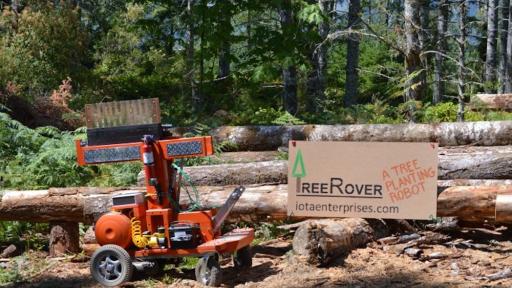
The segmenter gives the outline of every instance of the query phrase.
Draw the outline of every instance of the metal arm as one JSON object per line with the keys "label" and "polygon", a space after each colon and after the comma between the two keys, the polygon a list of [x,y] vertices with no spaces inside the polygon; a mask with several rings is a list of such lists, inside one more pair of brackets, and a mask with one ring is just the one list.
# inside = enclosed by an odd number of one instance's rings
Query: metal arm
{"label": "metal arm", "polygon": [[224,204],[219,210],[213,220],[213,232],[216,233],[219,231],[223,223],[231,211],[234,206],[237,202],[245,190],[245,186],[239,186],[232,192]]}

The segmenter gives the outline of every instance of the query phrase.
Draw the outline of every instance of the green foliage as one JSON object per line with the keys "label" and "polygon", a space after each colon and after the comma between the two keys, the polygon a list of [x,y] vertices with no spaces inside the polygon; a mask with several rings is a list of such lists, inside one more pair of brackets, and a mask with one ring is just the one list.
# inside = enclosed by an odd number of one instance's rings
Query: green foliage
{"label": "green foliage", "polygon": [[423,122],[433,123],[446,122],[451,122],[456,121],[457,111],[457,105],[450,102],[445,102],[447,103],[442,103],[434,106],[430,106],[425,109],[423,117]]}
{"label": "green foliage", "polygon": [[259,107],[256,111],[248,111],[239,115],[237,122],[240,123],[245,123],[257,125],[296,125],[305,124],[305,122],[301,120],[287,112],[280,109],[270,108],[263,108]]}
{"label": "green foliage", "polygon": [[15,244],[20,247],[24,247],[25,250],[32,249],[41,250],[45,246],[47,242],[47,238],[43,235],[48,232],[48,223],[34,223],[18,221],[0,221],[0,244]]}
{"label": "green foliage", "polygon": [[17,121],[13,120],[6,113],[0,113],[0,171],[0,176],[3,180],[2,186],[21,189],[40,189],[51,187],[82,186],[86,185],[109,186],[125,186],[135,183],[137,174],[141,167],[139,163],[93,166],[79,166],[76,161],[75,139],[83,138],[83,129],[79,129],[73,132],[61,132],[53,127],[40,127],[36,129],[27,128]]}
{"label": "green foliage", "polygon": [[22,279],[16,264],[14,263],[11,265],[14,267],[5,269],[0,269],[0,286],[11,284],[18,282]]}
{"label": "green foliage", "polygon": [[7,7],[0,16],[0,64],[0,88],[10,81],[20,88],[19,93],[29,98],[33,98],[44,95],[59,85],[62,80],[70,77],[74,80],[85,79],[87,71],[84,66],[87,56],[88,37],[81,24],[78,11],[65,4],[57,9],[49,3],[41,2],[41,5],[35,5],[29,9],[25,9],[17,16]]}

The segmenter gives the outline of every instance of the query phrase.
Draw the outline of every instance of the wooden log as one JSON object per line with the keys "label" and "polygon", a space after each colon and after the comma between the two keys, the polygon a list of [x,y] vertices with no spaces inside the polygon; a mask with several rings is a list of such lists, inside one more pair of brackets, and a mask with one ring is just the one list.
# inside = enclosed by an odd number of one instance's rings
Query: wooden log
{"label": "wooden log", "polygon": [[336,260],[342,259],[352,251],[353,249],[364,246],[369,242],[373,240],[374,231],[366,220],[359,218],[346,218],[344,219],[324,219],[307,221],[300,226],[295,233],[293,240],[293,250],[297,255],[305,256],[307,261],[312,264],[321,265],[326,265]]}
{"label": "wooden log", "polygon": [[437,216],[440,217],[456,216],[461,220],[472,222],[482,222],[483,220],[494,219],[496,206],[496,198],[498,193],[508,193],[512,192],[512,186],[496,186],[492,187],[470,186],[457,186],[446,189],[438,196],[437,207]]}
{"label": "wooden log", "polygon": [[79,187],[77,188],[51,188],[47,190],[9,191],[4,191],[0,193],[0,220],[12,220],[38,222],[64,221],[77,222],[82,222],[90,224],[101,214],[108,210],[109,204],[111,205],[111,193],[128,189],[123,187],[113,188]]}
{"label": "wooden log", "polygon": [[[109,210],[111,203],[111,194],[106,193],[100,194],[80,194],[78,189],[73,189],[75,194],[63,193],[59,196],[51,196],[51,201],[47,199],[41,201],[41,195],[48,195],[40,191],[7,191],[0,200],[0,220],[22,220],[38,222],[61,221],[66,221],[91,223],[100,215]],[[466,221],[480,221],[493,218],[494,214],[496,194],[511,190],[512,186],[508,185],[501,186],[457,186],[446,189],[438,196],[438,216],[442,217],[455,216]],[[279,185],[247,185],[246,190],[232,211],[229,220],[233,222],[240,221],[251,221],[282,220],[288,218],[286,213],[287,199],[287,185],[281,184]],[[221,206],[236,186],[197,186],[202,206],[206,209]],[[183,190],[180,203],[185,204],[190,200]],[[142,187],[140,190],[122,190],[125,191],[143,191]],[[80,201],[68,201],[71,199],[80,199]],[[18,203],[25,203],[23,206]]]}
{"label": "wooden log", "polygon": [[438,171],[439,175],[439,179],[512,179],[512,146],[481,147],[469,146],[464,147],[446,147],[439,150],[439,166]]}
{"label": "wooden log", "polygon": [[266,184],[264,183],[275,184],[287,183],[287,161],[281,160],[275,160],[271,161],[226,164],[203,166],[198,166],[186,167],[185,171],[191,178],[193,185],[205,185],[218,186],[227,185]]}
{"label": "wooden log", "polygon": [[78,223],[74,222],[57,222],[51,221],[50,226],[49,257],[58,257],[62,256],[66,254],[72,254],[80,252],[79,238],[79,230]]}
{"label": "wooden log", "polygon": [[[468,145],[489,146],[512,145],[512,121],[482,121],[480,122],[459,122],[432,124],[370,124],[348,125],[306,125],[284,126],[224,126],[214,129],[210,133],[218,143],[227,142],[232,143],[235,151],[266,151],[275,150],[279,147],[288,145],[288,140],[329,141],[364,141],[387,142],[438,142],[440,146],[451,146]],[[187,129],[175,128],[173,133],[179,135]]]}
{"label": "wooden log", "polygon": [[476,96],[472,102],[473,106],[479,106],[483,105],[486,108],[502,110],[508,111],[512,111],[512,94],[476,94]]}
{"label": "wooden log", "polygon": [[[512,179],[512,146],[481,147],[473,146],[467,146],[463,147],[443,147],[439,149],[439,163],[438,167],[439,179],[443,180],[452,179]],[[195,185],[216,185],[220,186],[224,185],[247,184],[278,184],[287,183],[287,177],[288,169],[286,160],[273,160],[258,162],[225,164],[185,167],[184,170],[188,174]],[[144,186],[144,174],[140,173],[138,177],[138,186]]]}
{"label": "wooden log", "polygon": [[444,190],[449,187],[458,186],[493,186],[512,185],[512,179],[452,179],[450,180],[438,180],[438,188]]}

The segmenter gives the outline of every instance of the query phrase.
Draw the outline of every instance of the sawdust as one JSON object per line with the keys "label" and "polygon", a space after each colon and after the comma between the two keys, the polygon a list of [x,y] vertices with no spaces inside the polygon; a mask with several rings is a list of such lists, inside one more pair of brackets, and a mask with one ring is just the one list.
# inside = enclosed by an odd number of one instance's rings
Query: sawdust
{"label": "sawdust", "polygon": [[[512,276],[509,270],[512,265],[512,243],[508,241],[494,242],[483,245],[461,245],[462,241],[454,241],[440,245],[424,245],[420,247],[422,254],[414,258],[403,253],[403,246],[395,245],[382,245],[376,242],[372,243],[366,248],[352,251],[342,264],[321,268],[308,265],[300,258],[291,253],[291,241],[287,239],[279,239],[258,245],[253,248],[254,253],[253,268],[244,272],[236,271],[230,262],[223,266],[223,287],[251,288],[256,287],[282,288],[289,287],[455,287],[494,287],[499,286],[508,287],[512,286]],[[87,262],[75,263],[65,261],[59,265],[55,265],[40,275],[24,283],[17,284],[16,287],[99,287],[90,276]],[[181,271],[173,270],[151,279],[141,278],[125,285],[125,287],[204,287],[194,281],[194,271],[185,269]]]}

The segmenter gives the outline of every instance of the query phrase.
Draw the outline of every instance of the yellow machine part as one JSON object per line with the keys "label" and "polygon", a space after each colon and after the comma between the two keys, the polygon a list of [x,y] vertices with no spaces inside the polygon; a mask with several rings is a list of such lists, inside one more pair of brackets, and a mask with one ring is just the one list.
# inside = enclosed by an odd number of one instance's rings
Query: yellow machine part
{"label": "yellow machine part", "polygon": [[134,218],[131,218],[131,228],[132,240],[135,246],[139,248],[145,248],[148,244],[148,239],[142,235],[140,220],[139,221],[136,217],[132,217]]}

